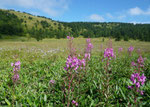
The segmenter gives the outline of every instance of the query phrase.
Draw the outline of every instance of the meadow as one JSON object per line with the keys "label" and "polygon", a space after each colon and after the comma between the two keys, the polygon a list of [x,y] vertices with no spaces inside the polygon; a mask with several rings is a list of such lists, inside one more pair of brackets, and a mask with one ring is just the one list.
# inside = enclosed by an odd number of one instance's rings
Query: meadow
{"label": "meadow", "polygon": [[71,39],[73,38],[68,37],[68,39],[45,39],[39,42],[35,40],[26,41],[16,40],[0,40],[0,106],[13,106],[18,107],[22,106],[24,107],[28,106],[35,107],[73,107],[77,106],[82,107],[99,107],[103,106],[110,107],[122,107],[127,106],[131,107],[135,106],[138,107],[140,106],[149,107],[150,105],[150,42],[144,42],[132,40],[126,41],[119,41],[111,40],[108,38],[92,38],[94,39],[77,38]]}

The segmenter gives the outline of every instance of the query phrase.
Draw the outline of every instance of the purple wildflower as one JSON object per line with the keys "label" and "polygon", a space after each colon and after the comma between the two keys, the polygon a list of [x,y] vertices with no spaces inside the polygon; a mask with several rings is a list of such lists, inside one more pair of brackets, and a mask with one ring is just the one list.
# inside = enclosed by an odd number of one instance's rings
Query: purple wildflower
{"label": "purple wildflower", "polygon": [[55,80],[50,80],[49,84],[54,84],[55,82]]}
{"label": "purple wildflower", "polygon": [[120,52],[124,51],[123,50],[123,48],[121,47],[117,50]]}
{"label": "purple wildflower", "polygon": [[71,102],[74,104],[77,102],[74,100]]}
{"label": "purple wildflower", "polygon": [[91,60],[90,59],[90,53],[85,53],[85,59]]}
{"label": "purple wildflower", "polygon": [[78,106],[78,103],[76,102],[75,106]]}
{"label": "purple wildflower", "polygon": [[90,53],[93,47],[93,43],[92,45],[91,40],[89,37],[86,41],[87,42],[86,53]]}
{"label": "purple wildflower", "polygon": [[91,39],[89,38],[85,40],[87,41],[85,42],[90,43],[91,41]]}
{"label": "purple wildflower", "polygon": [[14,83],[18,81],[19,79],[19,74],[14,74],[13,78],[12,78]]}
{"label": "purple wildflower", "polygon": [[137,59],[137,63],[138,63],[140,67],[144,67],[144,60],[141,55],[140,57],[139,55],[138,61]]}
{"label": "purple wildflower", "polygon": [[130,80],[131,80],[133,85],[132,86],[128,86],[129,89],[132,89],[135,84],[135,86],[138,92],[142,92],[140,91],[139,90],[139,89],[141,86],[142,85],[145,83],[146,79],[146,78],[143,73],[141,77],[139,73],[133,73],[131,76]]}
{"label": "purple wildflower", "polygon": [[73,99],[72,104],[75,104],[73,105],[78,106],[78,103],[74,100]]}
{"label": "purple wildflower", "polygon": [[110,59],[115,57],[113,50],[113,48],[106,48],[104,52],[104,58],[108,58],[108,60],[112,60]]}
{"label": "purple wildflower", "polygon": [[66,67],[64,69],[68,71],[68,69],[72,69],[76,71],[79,69],[77,68],[81,68],[81,70],[84,66],[85,68],[85,59],[83,59],[81,60],[74,56],[73,57],[69,56],[68,57],[66,63]]}
{"label": "purple wildflower", "polygon": [[132,66],[137,66],[137,65],[133,60],[131,63]]}
{"label": "purple wildflower", "polygon": [[132,47],[131,45],[128,49],[128,50],[130,57],[132,52],[134,49],[133,45]]}
{"label": "purple wildflower", "polygon": [[70,36],[67,36],[67,39],[70,39]]}
{"label": "purple wildflower", "polygon": [[18,61],[14,63],[11,63],[11,65],[13,68],[13,72],[14,74],[12,78],[13,82],[16,83],[19,79],[19,74],[18,73],[20,69],[20,63],[21,65],[20,61]]}
{"label": "purple wildflower", "polygon": [[67,35],[67,39],[73,40],[75,38],[68,36]]}
{"label": "purple wildflower", "polygon": [[128,86],[128,89],[132,89],[134,87],[132,86]]}
{"label": "purple wildflower", "polygon": [[138,88],[140,87],[140,83],[138,81],[136,84],[137,89]]}
{"label": "purple wildflower", "polygon": [[129,52],[132,52],[134,49],[133,45],[132,47],[131,45],[128,49]]}
{"label": "purple wildflower", "polygon": [[143,91],[140,91],[140,94],[143,95],[144,94]]}

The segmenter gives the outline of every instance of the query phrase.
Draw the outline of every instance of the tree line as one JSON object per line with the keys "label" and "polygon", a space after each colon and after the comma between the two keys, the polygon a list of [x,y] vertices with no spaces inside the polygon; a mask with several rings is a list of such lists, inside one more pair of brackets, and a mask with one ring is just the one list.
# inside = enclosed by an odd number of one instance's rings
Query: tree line
{"label": "tree line", "polygon": [[72,22],[70,23],[62,22],[64,26],[72,28],[72,33],[77,36],[77,37],[81,35],[86,38],[88,37],[92,38],[103,37],[110,37],[115,38],[116,41],[123,39],[126,41],[130,39],[134,39],[134,40],[138,39],[142,41],[150,41],[150,24],[141,24],[125,23],[119,23],[111,22],[107,23],[93,22]]}

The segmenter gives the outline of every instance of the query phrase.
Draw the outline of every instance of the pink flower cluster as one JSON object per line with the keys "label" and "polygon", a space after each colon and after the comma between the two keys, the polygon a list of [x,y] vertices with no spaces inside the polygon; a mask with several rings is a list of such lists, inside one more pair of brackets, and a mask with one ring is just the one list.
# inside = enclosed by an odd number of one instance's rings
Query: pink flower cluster
{"label": "pink flower cluster", "polygon": [[137,59],[137,63],[138,63],[140,67],[144,67],[144,60],[141,55],[140,57],[139,55],[138,61]]}
{"label": "pink flower cluster", "polygon": [[86,41],[87,43],[86,53],[90,53],[93,47],[93,43],[92,45],[91,40],[89,37]]}
{"label": "pink flower cluster", "polygon": [[135,85],[136,88],[138,93],[139,91],[141,94],[142,95],[143,95],[143,91],[140,91],[139,89],[142,84],[143,86],[146,80],[146,75],[145,77],[143,73],[141,77],[139,73],[133,73],[131,76],[130,80],[132,81],[133,85],[132,86],[128,86],[129,90],[130,89],[134,88]]}
{"label": "pink flower cluster", "polygon": [[68,71],[70,69],[77,71],[79,67],[81,70],[84,66],[85,68],[85,59],[83,59],[81,60],[74,56],[73,57],[69,56],[68,57],[66,63],[66,67],[64,69]]}
{"label": "pink flower cluster", "polygon": [[135,61],[131,62],[132,67],[133,66],[139,66],[139,68],[144,67],[144,60],[142,56],[140,55],[137,61],[137,63],[133,62]]}
{"label": "pink flower cluster", "polygon": [[67,39],[69,39],[73,40],[75,38],[68,36],[67,35]]}
{"label": "pink flower cluster", "polygon": [[84,58],[90,60],[90,58],[91,54],[89,53],[85,53],[85,54]]}
{"label": "pink flower cluster", "polygon": [[11,66],[14,67],[13,70],[14,75],[13,75],[12,79],[15,84],[19,79],[19,74],[18,73],[20,69],[20,63],[21,65],[20,61],[18,61],[14,63],[11,63]]}
{"label": "pink flower cluster", "polygon": [[134,61],[130,63],[132,64],[130,65],[134,66],[138,66],[137,65]]}
{"label": "pink flower cluster", "polygon": [[134,49],[133,45],[132,47],[131,45],[128,49],[128,50],[130,57],[132,52]]}
{"label": "pink flower cluster", "polygon": [[131,65],[135,67],[135,72],[139,72],[137,73],[133,73],[131,76],[130,80],[131,80],[133,85],[132,86],[128,86],[129,89],[135,88],[133,87],[135,86],[137,92],[141,93],[141,95],[143,95],[143,91],[140,91],[139,89],[143,84],[144,86],[144,84],[146,80],[146,75],[145,77],[143,73],[140,77],[141,71],[141,69],[139,69],[144,67],[144,60],[141,55],[140,55],[138,59],[137,58],[137,63],[133,62],[131,62]]}
{"label": "pink flower cluster", "polygon": [[132,52],[134,49],[133,45],[132,47],[131,45],[128,49],[129,52]]}
{"label": "pink flower cluster", "polygon": [[50,79],[49,84],[54,84],[55,82],[55,80],[51,80]]}
{"label": "pink flower cluster", "polygon": [[104,52],[104,58],[108,58],[108,60],[111,60],[111,58],[115,58],[117,56],[114,55],[113,48],[106,48]]}
{"label": "pink flower cluster", "polygon": [[91,43],[91,39],[89,37],[86,41],[87,47],[86,45],[86,50],[84,58],[90,60],[91,53],[92,47],[93,49],[93,44]]}
{"label": "pink flower cluster", "polygon": [[122,52],[123,50],[123,48],[121,46],[118,50],[118,52]]}
{"label": "pink flower cluster", "polygon": [[72,104],[75,104],[73,105],[78,106],[78,103],[74,100],[73,99]]}

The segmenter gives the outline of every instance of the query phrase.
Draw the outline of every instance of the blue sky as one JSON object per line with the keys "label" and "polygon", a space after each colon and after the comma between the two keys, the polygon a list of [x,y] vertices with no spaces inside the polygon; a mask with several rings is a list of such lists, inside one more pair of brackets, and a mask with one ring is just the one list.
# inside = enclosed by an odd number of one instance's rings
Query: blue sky
{"label": "blue sky", "polygon": [[81,21],[100,22],[122,22],[141,23],[150,23],[150,0],[0,0],[0,8],[7,9],[13,9],[18,11],[24,11],[35,15],[39,15],[48,17],[53,19],[54,20],[71,22],[74,21]]}

